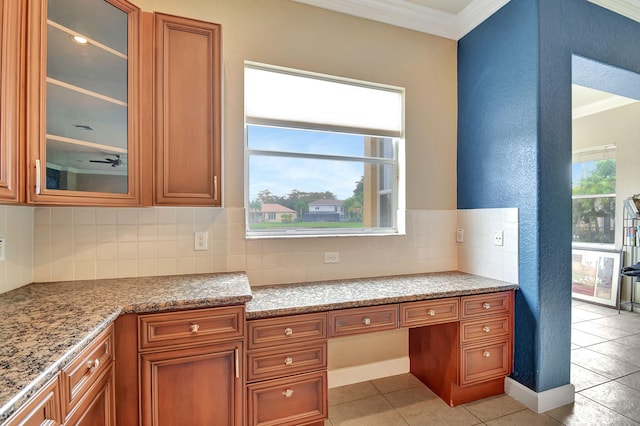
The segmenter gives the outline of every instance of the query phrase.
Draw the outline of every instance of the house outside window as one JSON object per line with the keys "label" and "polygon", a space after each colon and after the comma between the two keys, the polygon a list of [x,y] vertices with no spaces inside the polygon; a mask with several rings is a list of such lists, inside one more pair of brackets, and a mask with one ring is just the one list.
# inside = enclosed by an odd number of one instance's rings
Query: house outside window
{"label": "house outside window", "polygon": [[615,224],[616,186],[616,170],[615,145],[611,146],[606,146],[575,153],[572,166],[572,240],[574,244],[602,244],[613,245],[615,241],[616,223]]}
{"label": "house outside window", "polygon": [[[245,63],[245,156],[247,175],[246,183],[247,237],[311,235],[372,235],[404,233],[404,89],[254,63]],[[291,211],[286,221],[266,220],[258,213],[263,205],[278,205]]]}

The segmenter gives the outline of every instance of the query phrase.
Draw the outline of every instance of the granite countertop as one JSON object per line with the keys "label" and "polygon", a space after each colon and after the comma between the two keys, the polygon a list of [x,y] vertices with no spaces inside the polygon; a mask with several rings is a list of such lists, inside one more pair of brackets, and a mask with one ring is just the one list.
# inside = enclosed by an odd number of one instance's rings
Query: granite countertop
{"label": "granite countertop", "polygon": [[140,313],[241,304],[251,299],[251,290],[246,273],[235,273],[187,275],[31,284],[0,295],[0,423],[4,422],[11,414],[53,377],[101,332],[123,313]]}
{"label": "granite countertop", "polygon": [[281,285],[252,287],[252,300],[246,304],[246,319],[253,319],[358,307],[468,295],[517,289],[518,285],[484,277],[458,272],[437,273],[343,280]]}
{"label": "granite countertop", "polygon": [[459,272],[449,272],[265,286],[251,288],[245,272],[231,273],[187,275],[64,282],[31,284],[0,295],[0,423],[4,421],[54,376],[98,335],[121,315],[127,313],[147,313],[183,309],[212,307],[246,303],[246,319],[254,319],[348,308],[476,294],[517,289],[518,285]]}

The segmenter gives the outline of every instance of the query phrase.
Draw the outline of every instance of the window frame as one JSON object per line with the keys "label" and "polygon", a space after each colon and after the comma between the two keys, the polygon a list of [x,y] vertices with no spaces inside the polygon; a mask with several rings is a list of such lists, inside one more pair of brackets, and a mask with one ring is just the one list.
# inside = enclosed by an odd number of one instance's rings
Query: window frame
{"label": "window frame", "polygon": [[[397,92],[400,96],[401,129],[399,133],[385,134],[378,131],[363,133],[366,129],[308,123],[276,119],[272,120],[247,116],[245,104],[244,123],[244,169],[245,173],[244,198],[246,208],[245,221],[245,235],[247,239],[260,238],[280,238],[326,236],[358,236],[405,235],[405,164],[404,139],[405,125],[404,121],[405,89],[398,87],[282,67],[253,62],[245,61],[244,69],[255,68],[352,85],[380,89]],[[339,228],[315,228],[256,230],[250,230],[250,159],[254,156],[274,156],[278,157],[351,162],[356,162],[365,165],[390,165],[392,172],[392,188],[380,188],[380,183],[376,181],[377,204],[380,205],[379,198],[385,194],[392,193],[392,203],[391,210],[393,226],[387,227]],[[258,126],[275,127],[294,130],[313,131],[359,135],[365,137],[390,139],[393,153],[389,159],[364,155],[358,156],[293,152],[287,151],[249,148],[249,126]],[[376,216],[380,216],[380,208],[376,208]]]}

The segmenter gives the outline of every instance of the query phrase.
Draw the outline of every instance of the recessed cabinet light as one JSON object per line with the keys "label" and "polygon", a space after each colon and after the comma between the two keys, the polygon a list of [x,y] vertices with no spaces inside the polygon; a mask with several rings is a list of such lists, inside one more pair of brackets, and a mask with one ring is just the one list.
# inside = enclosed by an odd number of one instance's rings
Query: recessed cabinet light
{"label": "recessed cabinet light", "polygon": [[89,43],[87,38],[83,37],[79,35],[74,35],[73,37],[72,35],[72,40],[76,43],[82,45],[86,45]]}

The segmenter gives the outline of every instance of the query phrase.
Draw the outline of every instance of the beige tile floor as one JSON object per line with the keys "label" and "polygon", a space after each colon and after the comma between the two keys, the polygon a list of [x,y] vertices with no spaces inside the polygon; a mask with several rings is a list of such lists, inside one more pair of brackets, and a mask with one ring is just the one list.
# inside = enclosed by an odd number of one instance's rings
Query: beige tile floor
{"label": "beige tile floor", "polygon": [[540,414],[535,413],[505,394],[451,408],[411,375],[407,374],[336,388],[329,390],[329,417],[324,426],[338,426],[453,425],[457,426],[472,425],[581,425],[640,425],[640,313],[623,312],[574,300],[572,304],[572,332],[571,381],[576,389],[575,403]]}

